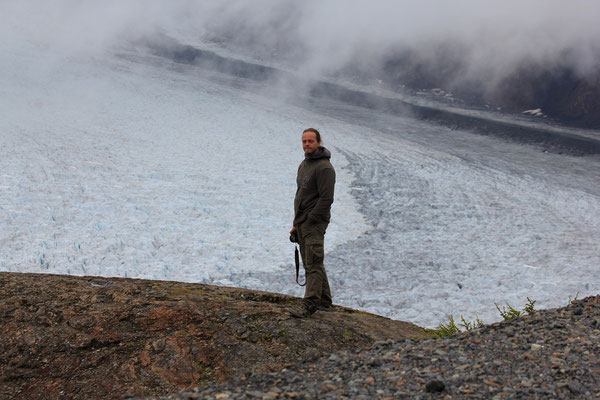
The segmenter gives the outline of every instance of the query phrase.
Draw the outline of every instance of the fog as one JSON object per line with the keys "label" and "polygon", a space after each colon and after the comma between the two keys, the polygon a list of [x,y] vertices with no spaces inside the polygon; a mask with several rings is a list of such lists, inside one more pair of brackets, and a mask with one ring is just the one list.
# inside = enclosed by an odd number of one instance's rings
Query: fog
{"label": "fog", "polygon": [[332,73],[349,65],[365,69],[381,67],[381,62],[399,53],[409,51],[412,57],[422,62],[445,62],[440,57],[440,50],[459,58],[461,75],[493,84],[524,63],[530,63],[570,67],[583,76],[596,72],[600,57],[600,2],[583,0],[569,1],[547,0],[482,2],[474,0],[459,0],[450,2],[381,0],[367,2],[356,0],[301,1],[283,0],[178,1],[140,0],[118,1],[39,0],[35,1],[3,1],[0,5],[0,31],[5,44],[17,45],[22,40],[34,41],[42,50],[64,55],[83,54],[98,55],[126,42],[161,32],[189,43],[212,43],[260,59],[292,66],[308,76]]}

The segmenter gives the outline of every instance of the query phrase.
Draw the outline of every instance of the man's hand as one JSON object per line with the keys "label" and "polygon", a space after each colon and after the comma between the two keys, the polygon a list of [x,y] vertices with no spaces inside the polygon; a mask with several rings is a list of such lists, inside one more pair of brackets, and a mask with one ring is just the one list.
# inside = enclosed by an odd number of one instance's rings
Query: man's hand
{"label": "man's hand", "polygon": [[290,241],[293,243],[298,243],[298,240],[296,227],[292,227],[292,228],[290,231]]}

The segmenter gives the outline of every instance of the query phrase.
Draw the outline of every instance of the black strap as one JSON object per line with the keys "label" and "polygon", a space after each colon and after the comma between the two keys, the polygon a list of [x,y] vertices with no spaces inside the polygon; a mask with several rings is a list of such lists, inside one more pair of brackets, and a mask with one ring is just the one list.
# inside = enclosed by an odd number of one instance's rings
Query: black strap
{"label": "black strap", "polygon": [[299,286],[305,286],[306,284],[306,280],[302,285],[299,281],[299,263],[300,265],[299,258],[299,253],[298,248],[299,247],[295,246],[295,258],[296,276],[296,281]]}

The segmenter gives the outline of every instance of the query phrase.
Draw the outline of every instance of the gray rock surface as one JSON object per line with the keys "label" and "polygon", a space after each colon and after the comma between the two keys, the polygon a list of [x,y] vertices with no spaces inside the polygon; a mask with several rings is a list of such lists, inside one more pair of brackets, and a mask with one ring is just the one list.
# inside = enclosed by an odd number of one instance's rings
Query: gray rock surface
{"label": "gray rock surface", "polygon": [[338,352],[289,368],[266,374],[244,376],[223,385],[211,385],[188,392],[167,396],[163,399],[249,399],[253,398],[334,399],[455,399],[459,398],[480,399],[512,399],[516,398],[549,399],[600,398],[600,365],[598,358],[600,347],[600,295],[573,302],[567,307],[540,311],[508,321],[485,326],[470,333],[461,333],[441,339],[414,339],[390,340],[356,351]]}

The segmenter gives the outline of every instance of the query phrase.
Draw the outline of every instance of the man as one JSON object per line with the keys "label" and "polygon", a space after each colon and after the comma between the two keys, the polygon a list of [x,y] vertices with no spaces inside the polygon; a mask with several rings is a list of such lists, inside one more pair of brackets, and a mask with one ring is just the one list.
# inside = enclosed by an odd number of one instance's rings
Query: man
{"label": "man", "polygon": [[305,129],[302,135],[302,145],[305,156],[298,169],[297,180],[297,190],[294,202],[294,220],[290,234],[295,234],[299,244],[306,277],[305,295],[302,304],[288,310],[292,315],[299,318],[309,317],[317,310],[329,310],[332,306],[332,298],[326,272],[323,265],[324,253],[324,235],[330,219],[330,209],[334,199],[335,171],[330,162],[331,153],[322,144],[320,133],[314,128]]}

